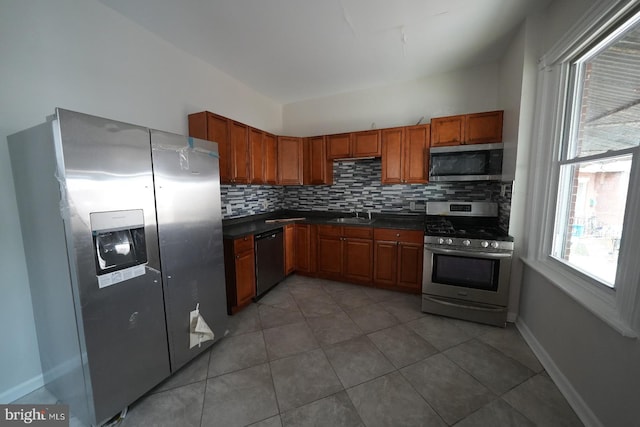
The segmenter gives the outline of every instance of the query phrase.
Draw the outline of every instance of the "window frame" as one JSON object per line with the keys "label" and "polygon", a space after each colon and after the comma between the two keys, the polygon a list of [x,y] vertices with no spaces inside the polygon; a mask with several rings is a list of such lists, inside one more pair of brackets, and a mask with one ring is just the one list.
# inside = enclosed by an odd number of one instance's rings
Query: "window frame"
{"label": "window frame", "polygon": [[634,9],[638,2],[609,1],[595,5],[579,23],[540,60],[537,86],[535,124],[533,139],[536,144],[532,153],[529,183],[531,197],[528,201],[529,240],[523,261],[621,334],[628,337],[637,337],[640,330],[640,266],[635,255],[640,253],[640,225],[633,223],[633,215],[640,216],[640,171],[640,147],[616,151],[616,155],[631,153],[633,157],[626,203],[623,234],[620,246],[617,271],[614,289],[553,256],[552,251],[558,201],[561,164],[577,163],[602,156],[593,155],[567,160],[567,154],[570,148],[565,142],[570,135],[575,108],[568,109],[577,103],[580,89],[571,66],[586,56],[580,52],[591,51],[598,43],[607,39],[639,12]]}

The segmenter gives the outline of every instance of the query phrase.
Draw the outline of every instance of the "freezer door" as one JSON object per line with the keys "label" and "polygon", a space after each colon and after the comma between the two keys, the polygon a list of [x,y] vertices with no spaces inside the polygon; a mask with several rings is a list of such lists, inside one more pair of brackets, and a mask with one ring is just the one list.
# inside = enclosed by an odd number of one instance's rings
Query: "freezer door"
{"label": "freezer door", "polygon": [[[224,269],[219,170],[217,144],[207,141],[151,130],[152,150],[160,250],[165,296],[166,314],[172,373],[224,335],[227,325],[226,297]],[[199,304],[200,313],[215,335],[215,339],[191,348],[189,340],[190,324],[190,313]]]}
{"label": "freezer door", "polygon": [[[134,401],[170,374],[164,314],[163,293],[160,272],[149,133],[148,129],[87,115],[58,109],[59,133],[56,137],[58,160],[58,178],[61,183],[63,217],[71,266],[73,291],[79,313],[77,320],[83,347],[83,357],[89,374],[88,387],[93,398],[96,422],[103,422]],[[109,227],[118,230],[142,230],[146,247],[146,263],[141,258],[126,268],[136,269],[135,274],[125,275],[123,271],[100,270],[95,251],[96,246],[92,230],[100,233],[108,231]],[[114,275],[108,283],[99,283],[99,276],[103,278],[107,274]]]}

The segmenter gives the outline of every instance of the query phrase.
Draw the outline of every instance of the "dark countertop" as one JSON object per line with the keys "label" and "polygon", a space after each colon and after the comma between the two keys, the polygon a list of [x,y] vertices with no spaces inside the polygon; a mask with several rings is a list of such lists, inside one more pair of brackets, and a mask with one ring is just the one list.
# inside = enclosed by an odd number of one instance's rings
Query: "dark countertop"
{"label": "dark countertop", "polygon": [[[372,222],[359,224],[347,223],[339,223],[334,220],[342,217],[349,218],[354,217],[354,213],[348,213],[321,211],[295,211],[283,210],[264,214],[254,215],[238,218],[223,220],[223,237],[227,239],[233,239],[252,234],[258,234],[279,229],[285,225],[295,223],[336,225],[347,226],[417,230],[424,230],[424,215],[416,214],[373,214]],[[265,220],[274,219],[284,219],[287,218],[306,218],[292,222],[266,223]]]}

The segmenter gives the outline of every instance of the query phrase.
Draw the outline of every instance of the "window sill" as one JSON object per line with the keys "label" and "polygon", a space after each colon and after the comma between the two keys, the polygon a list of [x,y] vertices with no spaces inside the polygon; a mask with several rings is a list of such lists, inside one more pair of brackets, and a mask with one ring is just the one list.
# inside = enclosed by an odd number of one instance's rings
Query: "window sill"
{"label": "window sill", "polygon": [[534,260],[522,257],[522,260],[526,265],[540,274],[560,289],[571,298],[581,305],[623,336],[630,338],[638,338],[638,332],[634,331],[629,325],[621,316],[616,304],[615,296],[597,288],[561,266],[549,260]]}

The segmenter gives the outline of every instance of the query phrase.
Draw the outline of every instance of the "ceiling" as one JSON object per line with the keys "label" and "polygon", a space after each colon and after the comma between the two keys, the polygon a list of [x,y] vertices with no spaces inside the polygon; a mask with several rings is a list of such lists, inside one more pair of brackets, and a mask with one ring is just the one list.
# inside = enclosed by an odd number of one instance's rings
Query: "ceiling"
{"label": "ceiling", "polygon": [[545,6],[548,0],[183,0],[99,0],[175,46],[196,56],[273,100],[282,104],[411,80],[455,69],[498,60],[502,56],[510,37],[527,15]]}

